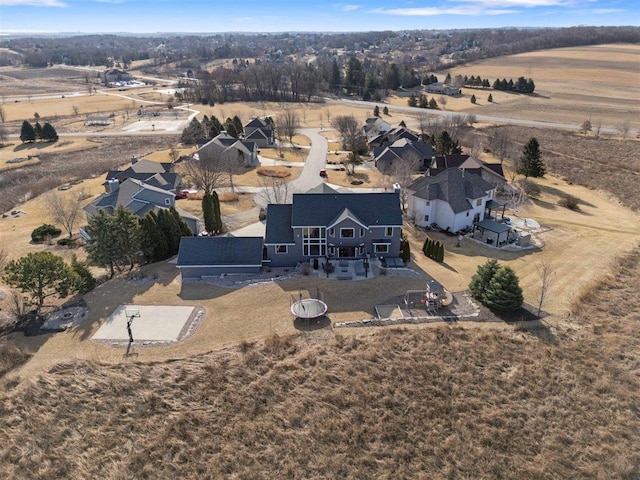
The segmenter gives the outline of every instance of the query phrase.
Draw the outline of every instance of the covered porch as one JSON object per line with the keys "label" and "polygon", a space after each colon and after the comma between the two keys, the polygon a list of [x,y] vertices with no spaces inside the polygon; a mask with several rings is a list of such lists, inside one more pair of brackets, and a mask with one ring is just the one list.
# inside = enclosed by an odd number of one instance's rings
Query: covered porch
{"label": "covered porch", "polygon": [[475,239],[487,244],[499,247],[508,242],[511,227],[505,224],[490,219],[486,219],[474,224],[472,236]]}

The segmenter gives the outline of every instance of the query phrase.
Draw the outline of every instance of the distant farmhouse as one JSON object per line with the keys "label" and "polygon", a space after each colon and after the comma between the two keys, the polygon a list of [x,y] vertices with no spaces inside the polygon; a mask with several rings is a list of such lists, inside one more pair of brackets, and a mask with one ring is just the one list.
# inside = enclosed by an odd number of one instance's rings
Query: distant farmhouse
{"label": "distant farmhouse", "polygon": [[125,82],[133,80],[133,76],[129,73],[115,68],[113,69],[108,69],[101,73],[101,77],[102,81],[106,84],[120,82]]}
{"label": "distant farmhouse", "polygon": [[436,82],[425,86],[424,87],[425,92],[433,94],[439,94],[451,96],[457,96],[462,94],[461,89],[457,87],[446,85],[440,82]]}
{"label": "distant farmhouse", "polygon": [[110,126],[112,122],[110,118],[109,117],[101,116],[87,116],[85,123],[86,126]]}

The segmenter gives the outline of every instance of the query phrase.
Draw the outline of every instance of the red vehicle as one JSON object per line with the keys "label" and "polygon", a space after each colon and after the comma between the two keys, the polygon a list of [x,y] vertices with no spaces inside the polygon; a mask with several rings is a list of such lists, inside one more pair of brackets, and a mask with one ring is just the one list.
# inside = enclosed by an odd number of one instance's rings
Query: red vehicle
{"label": "red vehicle", "polygon": [[326,170],[322,169],[324,170],[320,170],[319,175],[323,178],[327,178],[328,176]]}

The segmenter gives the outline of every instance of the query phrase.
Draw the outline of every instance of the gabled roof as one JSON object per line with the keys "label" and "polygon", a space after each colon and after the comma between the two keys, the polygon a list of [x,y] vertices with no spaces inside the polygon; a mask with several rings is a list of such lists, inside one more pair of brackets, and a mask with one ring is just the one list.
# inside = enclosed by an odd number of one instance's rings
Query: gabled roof
{"label": "gabled roof", "polygon": [[311,189],[304,193],[313,194],[327,194],[329,193],[334,194],[338,194],[339,192],[323,182]]}
{"label": "gabled roof", "polygon": [[121,205],[131,210],[134,214],[142,216],[151,209],[146,206],[150,205],[154,206],[147,201],[139,199],[142,192],[149,191],[160,193],[165,197],[175,196],[175,194],[164,189],[150,185],[138,180],[130,178],[119,184],[118,189],[111,193],[104,193],[85,207],[85,211],[94,212],[101,209],[106,209],[108,213],[113,213],[117,206]]}
{"label": "gabled roof", "polygon": [[136,173],[161,173],[170,172],[172,167],[172,163],[163,163],[142,159],[131,165],[127,170],[131,169],[130,170]]}
{"label": "gabled roof", "polygon": [[294,234],[291,225],[291,220],[292,204],[269,204],[267,207],[267,217],[265,237],[264,243],[269,245],[280,244],[294,244]]}
{"label": "gabled roof", "polygon": [[360,219],[347,208],[346,208],[326,227],[330,228],[348,219],[360,225],[366,229],[369,225],[364,224]]}
{"label": "gabled roof", "polygon": [[269,127],[269,126],[266,121],[263,120],[258,117],[254,117],[244,126],[245,130],[248,127],[260,128],[264,128]]}
{"label": "gabled roof", "polygon": [[245,135],[245,139],[249,140],[258,139],[268,139],[268,137],[265,132],[261,129],[257,128],[247,135]]}
{"label": "gabled roof", "polygon": [[427,200],[441,200],[447,202],[456,214],[471,209],[471,205],[470,200],[475,200],[486,196],[488,192],[496,188],[480,176],[467,173],[467,174],[457,168],[450,168],[433,177],[428,176],[424,176],[413,182],[409,189],[413,191],[415,196]]}
{"label": "gabled roof", "polygon": [[398,192],[392,193],[353,193],[331,194],[293,194],[293,200],[291,222],[291,227],[326,227],[347,208],[366,226],[402,226],[402,218]]}
{"label": "gabled roof", "polygon": [[259,237],[183,237],[180,243],[177,263],[177,267],[202,266],[262,266],[262,258],[263,239]]}

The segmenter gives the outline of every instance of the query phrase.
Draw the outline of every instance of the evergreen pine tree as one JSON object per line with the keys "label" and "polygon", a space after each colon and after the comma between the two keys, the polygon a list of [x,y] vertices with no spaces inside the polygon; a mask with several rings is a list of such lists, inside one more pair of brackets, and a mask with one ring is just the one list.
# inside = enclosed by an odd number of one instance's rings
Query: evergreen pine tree
{"label": "evergreen pine tree", "polygon": [[22,124],[21,128],[20,139],[23,143],[26,142],[34,142],[36,139],[36,134],[33,126],[29,122],[25,120]]}
{"label": "evergreen pine tree", "polygon": [[418,103],[418,100],[415,94],[411,94],[411,95],[408,100],[408,106],[412,107],[416,107]]}
{"label": "evergreen pine tree", "polygon": [[401,242],[401,246],[400,257],[403,261],[403,262],[406,266],[410,261],[411,256],[410,255],[410,246],[408,241],[405,237]]}
{"label": "evergreen pine tree", "polygon": [[427,256],[428,256],[428,252],[429,238],[426,238],[423,244],[422,250],[424,255]]}
{"label": "evergreen pine tree", "polygon": [[526,178],[531,177],[543,177],[546,172],[545,166],[541,158],[540,146],[538,140],[533,136],[523,147],[520,165],[518,172],[524,175]]}
{"label": "evergreen pine tree", "polygon": [[438,262],[443,262],[444,260],[444,245],[443,243],[439,243],[438,256]]}
{"label": "evergreen pine tree", "polygon": [[496,311],[511,312],[516,310],[522,306],[523,300],[523,294],[518,278],[515,273],[511,268],[504,266],[499,269],[492,278],[484,294],[484,305],[491,309]]}
{"label": "evergreen pine tree", "polygon": [[380,110],[378,106],[376,105],[373,110],[373,114],[375,117],[379,117],[380,115]]}
{"label": "evergreen pine tree", "polygon": [[42,128],[42,140],[50,142],[54,142],[58,141],[58,135],[55,129],[51,124],[47,122]]}
{"label": "evergreen pine tree", "polygon": [[213,191],[212,193],[213,209],[213,218],[214,222],[213,225],[214,229],[214,233],[218,233],[222,231],[222,220],[220,204],[219,198],[217,192]]}
{"label": "evergreen pine tree", "polygon": [[240,119],[237,115],[234,115],[232,121],[238,137],[243,135],[244,133],[244,128],[242,123]]}
{"label": "evergreen pine tree", "polygon": [[383,108],[383,114],[388,115],[389,113],[388,107],[386,106],[384,107]]}
{"label": "evergreen pine tree", "polygon": [[178,212],[175,207],[172,206],[168,209],[173,216],[180,229],[181,236],[193,236],[193,233],[189,227],[186,223],[180,216]]}
{"label": "evergreen pine tree", "polygon": [[475,104],[477,100],[475,96],[475,94],[472,94],[471,98],[470,100],[472,104]]}
{"label": "evergreen pine tree", "polygon": [[491,280],[500,267],[498,264],[496,259],[489,259],[483,264],[478,266],[476,273],[473,276],[469,285],[469,289],[473,297],[483,302],[485,292]]}
{"label": "evergreen pine tree", "polygon": [[214,210],[214,203],[213,196],[208,192],[204,194],[202,201],[202,205],[203,217],[205,225],[205,229],[209,234],[213,234],[216,230],[217,223],[216,222]]}
{"label": "evergreen pine tree", "polygon": [[34,131],[35,133],[36,139],[41,140],[43,139],[43,130],[41,124],[38,122],[36,122],[33,127],[34,127]]}
{"label": "evergreen pine tree", "polygon": [[493,102],[493,98],[491,93],[490,93],[487,99],[488,102],[491,103]]}
{"label": "evergreen pine tree", "polygon": [[433,109],[437,109],[438,107],[436,100],[432,97],[429,101],[429,108]]}

